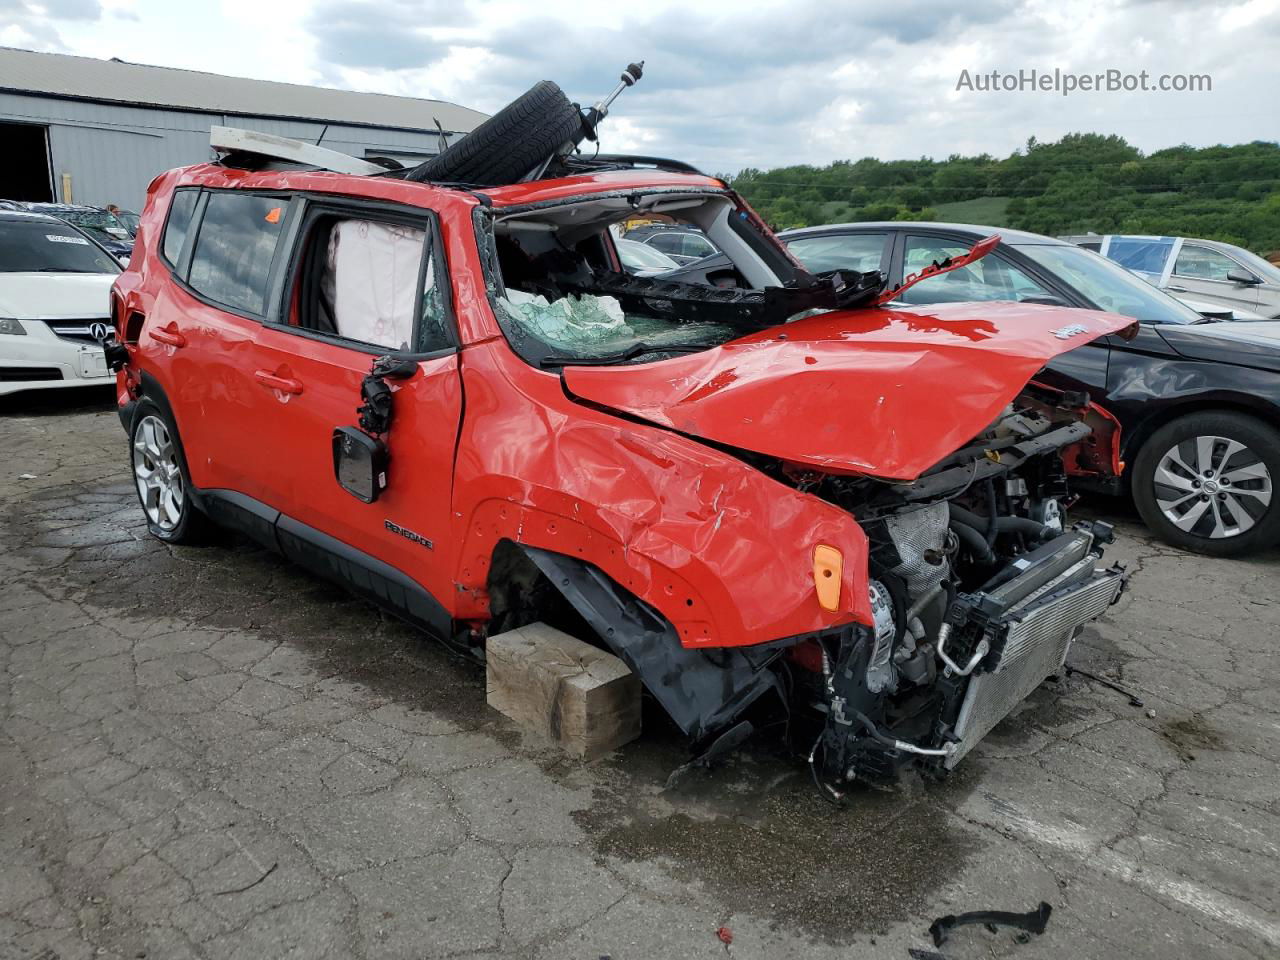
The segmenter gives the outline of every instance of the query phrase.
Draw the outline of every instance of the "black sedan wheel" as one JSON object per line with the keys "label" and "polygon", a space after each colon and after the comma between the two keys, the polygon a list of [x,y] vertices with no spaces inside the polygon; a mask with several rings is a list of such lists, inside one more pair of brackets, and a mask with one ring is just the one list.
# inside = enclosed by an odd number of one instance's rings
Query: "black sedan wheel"
{"label": "black sedan wheel", "polygon": [[1208,412],[1185,416],[1165,425],[1146,442],[1135,461],[1133,479],[1134,500],[1143,519],[1163,539],[1179,547],[1214,556],[1238,555],[1280,542],[1280,501],[1273,487],[1280,475],[1280,432],[1253,417],[1229,412]]}

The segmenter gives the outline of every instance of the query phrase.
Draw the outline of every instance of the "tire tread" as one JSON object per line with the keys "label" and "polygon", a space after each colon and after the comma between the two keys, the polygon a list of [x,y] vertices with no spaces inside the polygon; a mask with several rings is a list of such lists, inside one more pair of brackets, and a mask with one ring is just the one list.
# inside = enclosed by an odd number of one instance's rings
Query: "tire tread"
{"label": "tire tread", "polygon": [[541,81],[520,97],[479,125],[462,139],[439,155],[419,165],[408,174],[407,179],[415,181],[452,182],[491,186],[516,182],[572,137],[580,125],[580,115],[556,84],[550,81]]}

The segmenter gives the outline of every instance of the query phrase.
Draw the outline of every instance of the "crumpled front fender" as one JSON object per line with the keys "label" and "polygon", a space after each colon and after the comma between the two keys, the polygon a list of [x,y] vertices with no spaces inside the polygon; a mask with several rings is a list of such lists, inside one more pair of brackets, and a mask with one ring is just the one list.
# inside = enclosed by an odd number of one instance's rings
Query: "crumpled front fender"
{"label": "crumpled front fender", "polygon": [[[558,377],[526,367],[499,340],[465,349],[462,362],[466,407],[454,488],[454,510],[461,547],[456,578],[462,620],[488,617],[485,587],[492,550],[504,539],[585,560],[661,612],[675,626],[682,644],[693,647],[745,646],[826,629],[853,621],[871,623],[867,583],[867,540],[857,522],[845,511],[774,480],[745,462],[686,437],[645,424],[634,423],[575,402],[564,394]],[[836,611],[822,609],[814,587],[814,548],[820,544],[836,547],[843,556],[840,602]]]}

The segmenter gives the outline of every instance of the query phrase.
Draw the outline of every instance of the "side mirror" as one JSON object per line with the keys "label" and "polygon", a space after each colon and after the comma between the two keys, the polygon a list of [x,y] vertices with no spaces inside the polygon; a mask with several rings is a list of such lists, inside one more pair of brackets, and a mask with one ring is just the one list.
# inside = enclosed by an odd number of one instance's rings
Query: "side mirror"
{"label": "side mirror", "polygon": [[1261,279],[1246,271],[1241,269],[1232,271],[1227,274],[1227,280],[1240,284],[1247,285],[1256,285],[1262,283]]}
{"label": "side mirror", "polygon": [[332,438],[333,457],[335,477],[340,486],[364,503],[373,503],[387,485],[387,451],[384,443],[353,427],[335,428]]}

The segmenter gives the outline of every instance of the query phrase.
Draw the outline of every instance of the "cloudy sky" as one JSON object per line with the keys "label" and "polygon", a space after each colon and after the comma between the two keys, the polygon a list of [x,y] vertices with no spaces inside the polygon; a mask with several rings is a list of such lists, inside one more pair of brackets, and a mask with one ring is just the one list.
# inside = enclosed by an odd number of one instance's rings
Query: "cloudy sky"
{"label": "cloudy sky", "polygon": [[[1200,145],[1280,138],[1280,0],[988,0],[975,4],[928,0],[877,2],[690,0],[603,5],[419,0],[213,0],[197,5],[164,0],[0,0],[0,44],[260,78],[443,99],[491,112],[541,78],[556,80],[575,101],[591,102],[613,85],[620,67],[634,58],[647,61],[644,81],[620,100],[603,141],[604,150],[652,153],[684,158],[711,172],[871,156],[887,159],[988,152],[1004,156],[1033,136],[1044,142],[1073,131],[1117,132],[1145,150],[1181,143]],[[956,89],[962,74],[1056,69],[1083,74],[1148,71],[1150,75],[1209,74],[1212,92],[984,92]]]}

